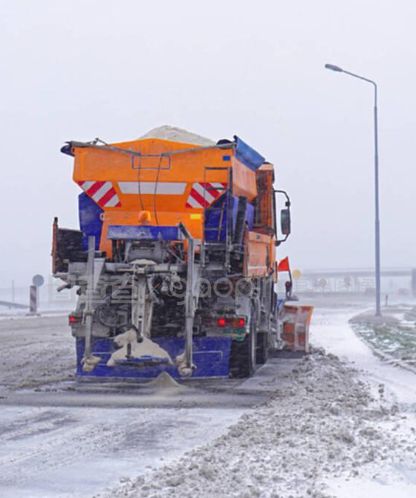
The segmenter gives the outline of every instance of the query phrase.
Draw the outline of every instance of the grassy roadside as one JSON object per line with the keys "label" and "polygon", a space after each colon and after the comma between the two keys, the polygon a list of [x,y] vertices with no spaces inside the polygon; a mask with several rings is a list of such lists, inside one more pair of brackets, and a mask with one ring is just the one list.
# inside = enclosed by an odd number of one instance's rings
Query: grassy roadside
{"label": "grassy roadside", "polygon": [[373,347],[395,359],[406,362],[409,366],[416,367],[416,307],[406,306],[398,306],[383,310],[383,317],[378,318],[368,313],[358,315],[349,321],[354,331]]}

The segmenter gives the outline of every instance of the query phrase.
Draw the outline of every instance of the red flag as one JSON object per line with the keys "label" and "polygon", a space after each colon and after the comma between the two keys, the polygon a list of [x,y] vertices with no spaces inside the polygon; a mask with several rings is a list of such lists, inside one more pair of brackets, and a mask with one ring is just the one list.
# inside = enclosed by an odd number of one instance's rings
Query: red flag
{"label": "red flag", "polygon": [[280,272],[290,271],[289,261],[288,257],[285,258],[279,261],[277,271]]}

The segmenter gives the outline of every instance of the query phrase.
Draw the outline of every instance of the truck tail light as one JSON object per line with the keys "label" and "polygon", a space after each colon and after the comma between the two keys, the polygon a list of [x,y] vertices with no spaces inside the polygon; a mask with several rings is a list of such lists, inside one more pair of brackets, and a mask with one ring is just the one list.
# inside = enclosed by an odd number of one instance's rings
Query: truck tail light
{"label": "truck tail light", "polygon": [[69,325],[73,325],[81,323],[82,319],[82,316],[80,315],[70,314],[68,317],[68,321]]}
{"label": "truck tail light", "polygon": [[221,328],[223,328],[227,326],[233,328],[241,328],[245,327],[246,323],[246,318],[244,317],[221,317],[217,318],[217,326]]}
{"label": "truck tail light", "polygon": [[238,317],[233,319],[233,327],[236,328],[241,328],[245,327],[246,323],[246,319],[243,317]]}

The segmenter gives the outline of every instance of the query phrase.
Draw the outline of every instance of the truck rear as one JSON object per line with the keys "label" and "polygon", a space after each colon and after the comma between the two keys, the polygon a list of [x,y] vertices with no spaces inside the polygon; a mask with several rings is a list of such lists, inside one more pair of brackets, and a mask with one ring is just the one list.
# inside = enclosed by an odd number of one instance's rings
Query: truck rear
{"label": "truck rear", "polygon": [[[279,339],[277,316],[279,301],[275,288],[277,279],[276,246],[290,234],[290,202],[285,192],[274,190],[275,174],[273,165],[238,137],[213,143],[190,134],[173,139],[158,135],[157,131],[140,139],[110,145],[98,140],[86,143],[70,141],[61,150],[74,158],[73,178],[81,190],[78,201],[80,230],[61,229],[56,218],[53,227],[53,274],[64,281],[65,288],[78,287],[77,308],[69,315],[69,323],[76,342],[78,376],[130,378],[152,378],[164,370],[174,377],[249,377],[258,365],[266,361],[270,348],[275,347]],[[279,239],[276,218],[276,196],[279,191],[285,196],[285,206],[281,213],[281,233]]]}

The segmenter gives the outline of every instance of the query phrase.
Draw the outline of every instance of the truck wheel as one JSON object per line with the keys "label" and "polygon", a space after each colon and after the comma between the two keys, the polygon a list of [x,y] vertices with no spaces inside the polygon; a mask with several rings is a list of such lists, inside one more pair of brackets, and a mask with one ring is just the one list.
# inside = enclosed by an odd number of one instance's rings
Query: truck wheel
{"label": "truck wheel", "polygon": [[264,364],[267,362],[268,358],[269,348],[268,337],[268,333],[266,332],[259,332],[257,333],[256,356],[256,363],[259,364]]}
{"label": "truck wheel", "polygon": [[232,377],[237,378],[243,378],[250,377],[255,372],[256,358],[256,346],[255,344],[256,340],[255,327],[250,327],[250,333],[245,336],[244,340],[240,342],[234,341],[232,342],[230,364],[230,372]]}

